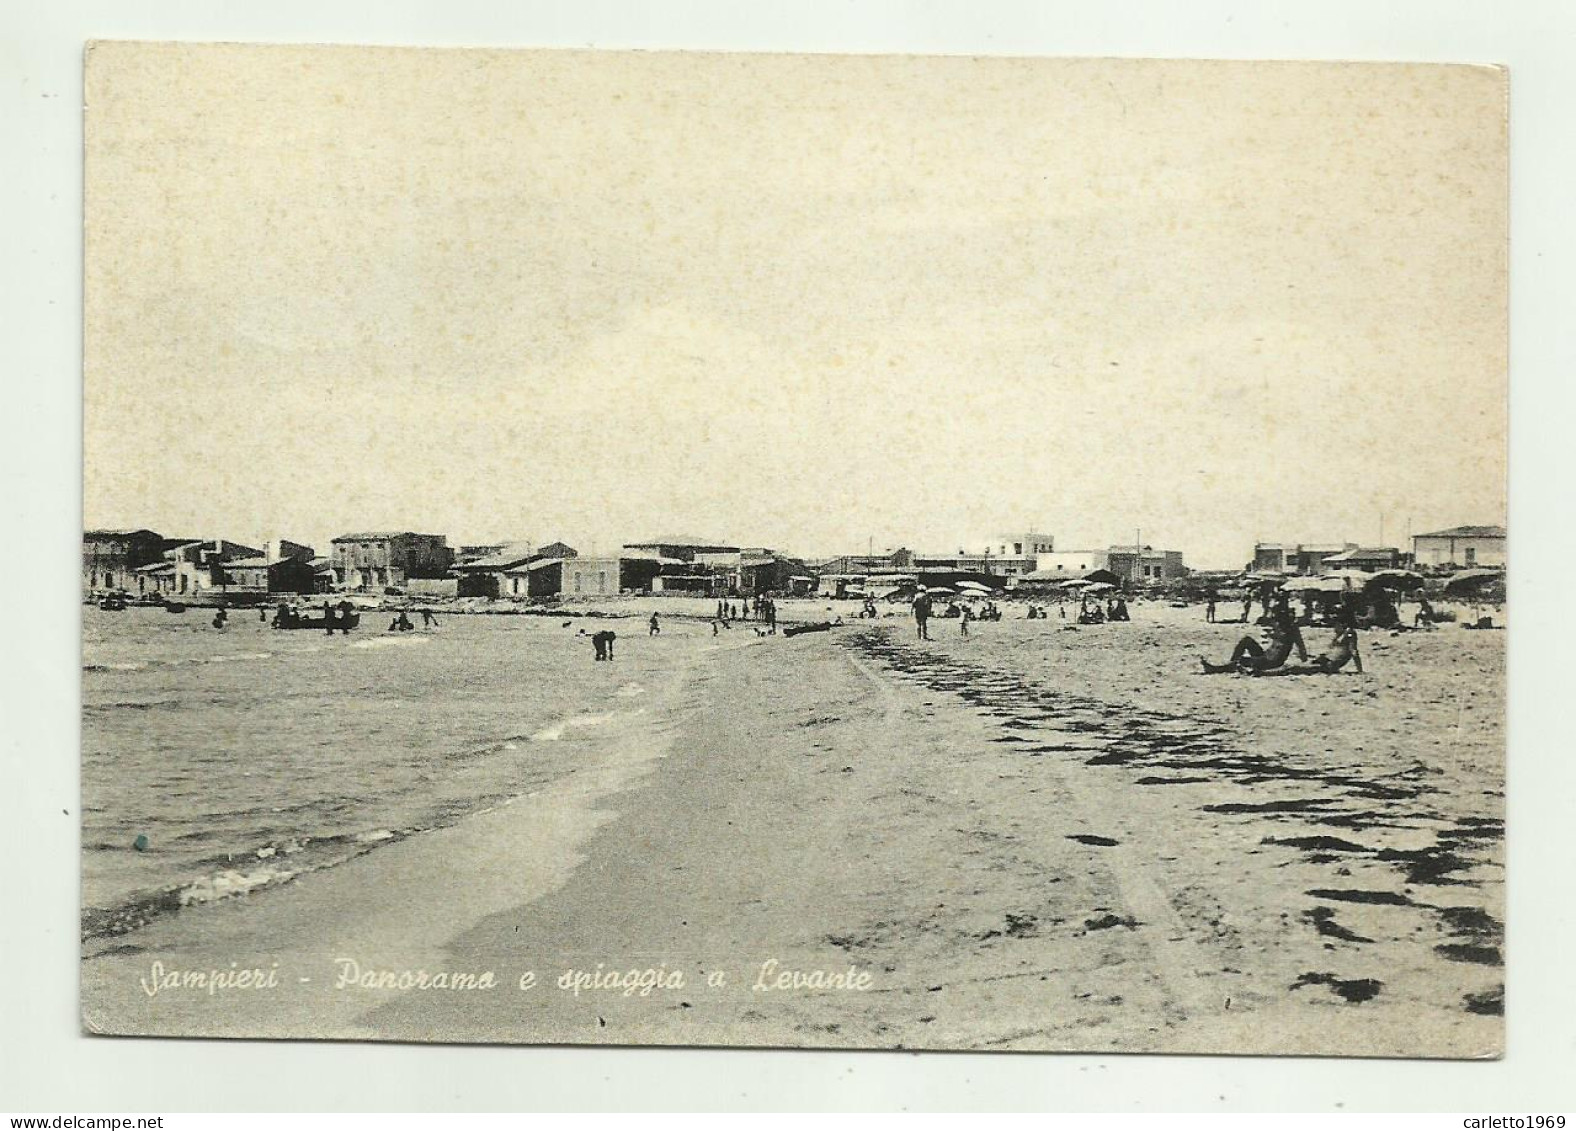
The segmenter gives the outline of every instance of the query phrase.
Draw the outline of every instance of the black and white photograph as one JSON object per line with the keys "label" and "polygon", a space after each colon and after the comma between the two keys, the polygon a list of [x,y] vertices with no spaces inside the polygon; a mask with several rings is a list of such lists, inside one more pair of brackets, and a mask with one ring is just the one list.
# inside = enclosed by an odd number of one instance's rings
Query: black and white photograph
{"label": "black and white photograph", "polygon": [[1509,73],[1500,65],[264,45],[102,40],[85,49],[80,1018],[88,1035],[507,1044],[1495,1059],[1505,1050],[1508,305]]}

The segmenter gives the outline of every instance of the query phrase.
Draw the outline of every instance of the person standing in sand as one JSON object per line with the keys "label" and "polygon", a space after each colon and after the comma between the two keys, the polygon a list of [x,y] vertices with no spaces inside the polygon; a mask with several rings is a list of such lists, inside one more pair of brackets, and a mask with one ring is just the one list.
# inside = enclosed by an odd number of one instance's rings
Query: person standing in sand
{"label": "person standing in sand", "polygon": [[1215,623],[1216,619],[1217,606],[1215,597],[1212,593],[1207,599],[1206,608],[1206,623]]}
{"label": "person standing in sand", "polygon": [[657,612],[653,612],[649,621],[649,636],[659,636],[661,631],[659,621],[659,617]]}
{"label": "person standing in sand", "polygon": [[969,635],[969,623],[972,618],[972,612],[969,606],[965,605],[961,607],[959,616],[960,628],[960,635],[966,639]]}
{"label": "person standing in sand", "polygon": [[928,631],[928,622],[931,612],[931,599],[926,591],[922,587],[913,599],[913,610],[916,623],[918,640],[929,640]]}

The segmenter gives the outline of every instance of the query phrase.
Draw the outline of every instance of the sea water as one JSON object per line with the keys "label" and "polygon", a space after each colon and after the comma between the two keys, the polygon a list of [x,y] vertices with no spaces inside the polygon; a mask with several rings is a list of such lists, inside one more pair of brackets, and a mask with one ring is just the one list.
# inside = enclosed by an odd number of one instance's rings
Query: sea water
{"label": "sea water", "polygon": [[509,800],[572,772],[601,725],[636,710],[660,674],[654,649],[624,650],[613,664],[592,663],[592,647],[577,629],[626,628],[626,622],[571,621],[531,616],[441,616],[437,630],[391,634],[374,611],[349,635],[274,630],[247,610],[233,610],[227,627],[216,631],[204,609],[176,615],[154,607],[111,612],[84,608],[82,787],[82,930],[85,939],[120,936],[165,913],[200,914],[203,905],[267,888]]}

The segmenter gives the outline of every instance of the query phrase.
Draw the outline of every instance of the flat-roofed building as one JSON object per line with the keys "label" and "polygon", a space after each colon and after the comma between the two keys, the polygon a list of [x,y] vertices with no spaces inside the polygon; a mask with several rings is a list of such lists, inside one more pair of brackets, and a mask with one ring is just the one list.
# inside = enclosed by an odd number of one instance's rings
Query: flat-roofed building
{"label": "flat-roofed building", "polygon": [[368,532],[344,534],[332,540],[332,558],[339,588],[356,590],[375,590],[401,587],[409,578],[441,578],[447,575],[453,560],[453,554],[444,535],[405,532]]}
{"label": "flat-roofed building", "polygon": [[1413,556],[1416,565],[1430,567],[1451,566],[1493,568],[1503,568],[1506,563],[1507,530],[1502,526],[1459,526],[1454,528],[1413,536]]}

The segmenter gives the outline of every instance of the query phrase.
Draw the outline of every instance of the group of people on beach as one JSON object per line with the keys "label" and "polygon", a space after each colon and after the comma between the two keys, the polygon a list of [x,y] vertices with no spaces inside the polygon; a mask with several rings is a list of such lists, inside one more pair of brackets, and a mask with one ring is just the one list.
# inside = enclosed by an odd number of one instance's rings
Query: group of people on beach
{"label": "group of people on beach", "polygon": [[[1307,649],[1288,594],[1282,593],[1267,602],[1266,615],[1260,620],[1262,641],[1250,635],[1240,638],[1226,663],[1213,663],[1200,658],[1204,674],[1236,673],[1257,676],[1335,674],[1350,664],[1359,674],[1363,670],[1358,648],[1356,620],[1351,606],[1343,602],[1337,606],[1332,618],[1335,633],[1325,651],[1309,660]],[[1296,666],[1287,664],[1294,651],[1300,663]]]}
{"label": "group of people on beach", "polygon": [[[413,631],[416,627],[409,617],[407,611],[402,609],[392,621],[386,631],[391,632],[404,632]],[[436,616],[428,609],[423,608],[418,611],[422,619],[422,629],[436,628],[438,623]]]}
{"label": "group of people on beach", "polygon": [[1106,600],[1103,606],[1097,597],[1087,594],[1082,597],[1077,622],[1082,625],[1112,622],[1130,622],[1131,618],[1125,598],[1119,595],[1112,596]]}
{"label": "group of people on beach", "polygon": [[738,620],[747,622],[751,620],[752,605],[755,620],[767,626],[764,634],[775,635],[777,627],[777,611],[775,599],[757,594],[753,599],[747,596],[736,605],[731,601],[719,600],[712,624],[713,635],[718,635],[721,628],[732,628],[732,622]]}

